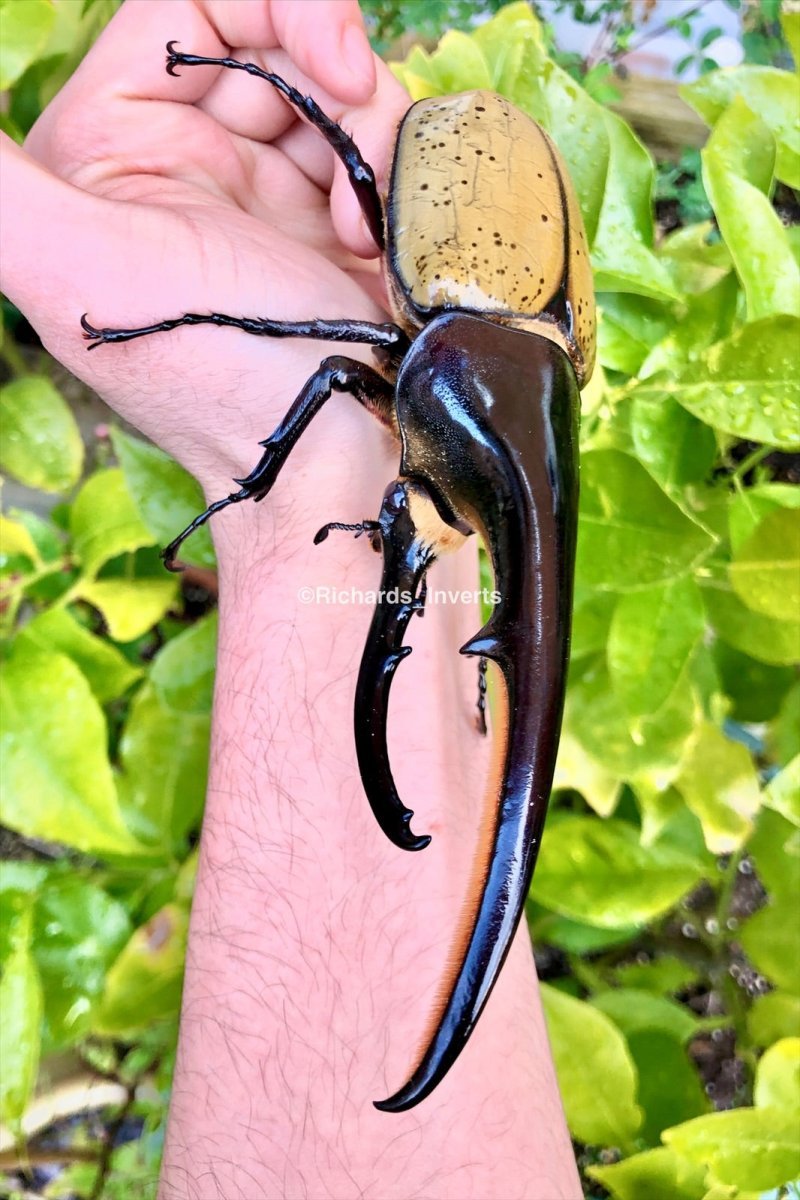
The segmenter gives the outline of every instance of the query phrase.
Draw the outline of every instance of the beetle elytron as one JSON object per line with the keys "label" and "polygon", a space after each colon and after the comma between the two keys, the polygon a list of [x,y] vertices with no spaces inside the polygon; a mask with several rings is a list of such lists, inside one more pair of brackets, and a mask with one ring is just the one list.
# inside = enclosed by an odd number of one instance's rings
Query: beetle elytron
{"label": "beetle elytron", "polygon": [[191,313],[140,329],[97,329],[81,318],[89,348],[195,324],[229,325],[261,336],[299,336],[375,346],[378,368],[339,356],[327,358],[301,391],[238,491],[213,504],[164,550],[167,567],[188,534],[229,504],[266,497],[300,434],[334,391],[350,393],[393,432],[401,445],[400,476],[387,488],[377,521],[327,526],[315,538],[321,542],[332,527],[367,532],[383,553],[382,593],[373,618],[355,692],[355,739],[363,787],[382,830],[400,848],[420,851],[431,839],[411,832],[411,812],[397,794],[388,758],[386,727],[389,693],[409,621],[424,603],[425,575],[436,558],[476,531],[488,549],[501,599],[485,627],[461,649],[499,667],[496,728],[500,749],[492,849],[473,921],[433,1036],[405,1086],[375,1107],[392,1113],[408,1109],[426,1097],[447,1073],[475,1026],[508,952],[532,877],[554,771],[567,665],[578,493],[577,454],[578,387],[592,372],[595,334],[591,273],[583,224],[565,167],[554,145],[538,125],[495,94],[476,92],[420,101],[411,107],[400,125],[385,207],[378,194],[373,173],[345,132],[287,82],[249,62],[184,54],[168,43],[167,69],[207,65],[241,70],[268,81],[321,132],[343,163],[384,263],[395,324],[328,319],[294,323]]}

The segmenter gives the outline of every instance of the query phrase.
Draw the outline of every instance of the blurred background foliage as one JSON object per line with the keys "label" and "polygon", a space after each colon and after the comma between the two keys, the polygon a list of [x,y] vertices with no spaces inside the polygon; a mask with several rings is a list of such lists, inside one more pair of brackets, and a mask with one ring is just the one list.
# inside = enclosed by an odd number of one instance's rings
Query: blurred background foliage
{"label": "blurred background foliage", "polygon": [[[535,4],[463,0],[362,0],[377,48],[406,55],[394,69],[414,98],[484,86],[502,93],[548,128],[569,164],[586,222],[599,293],[599,368],[583,399],[580,541],[570,685],[554,802],[528,911],[558,1073],[587,1196],[634,1200],[751,1200],[800,1195],[800,831],[800,488],[798,207],[800,148],[796,122],[800,11],[781,12],[775,0],[725,1],[742,12],[744,63],[717,70],[713,38],[693,32],[698,3],[673,18],[695,78],[681,93],[711,131],[706,142],[658,163],[614,109],[626,53],[651,34],[649,0],[540,0]],[[164,454],[123,428],[85,422],[85,398],[12,306],[4,304],[1,470],[20,485],[2,520],[3,755],[0,981],[0,1163],[8,1195],[154,1197],[174,1053],[187,924],[205,784],[215,640],[213,549],[205,529],[186,547],[191,569],[179,580],[162,572],[157,550],[202,507],[199,487]],[[115,11],[117,0],[1,0],[3,128],[19,140]],[[594,51],[585,58],[560,52],[547,21],[562,10],[598,30]]]}

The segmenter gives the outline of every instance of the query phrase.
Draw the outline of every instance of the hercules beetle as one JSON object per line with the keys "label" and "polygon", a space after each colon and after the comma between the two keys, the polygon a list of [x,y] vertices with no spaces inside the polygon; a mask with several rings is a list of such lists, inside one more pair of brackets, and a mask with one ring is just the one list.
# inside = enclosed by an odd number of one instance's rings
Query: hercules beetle
{"label": "hercules beetle", "polygon": [[372,621],[355,691],[355,739],[362,782],[379,825],[397,847],[420,851],[431,839],[411,833],[411,813],[397,794],[388,758],[386,728],[389,691],[398,663],[410,650],[402,641],[411,616],[424,605],[425,575],[435,559],[476,531],[488,549],[501,598],[485,627],[460,650],[499,667],[495,726],[499,753],[491,793],[495,811],[492,849],[475,912],[432,1037],[406,1085],[376,1108],[403,1112],[425,1098],[445,1076],[471,1034],[507,955],[531,881],[554,771],[567,666],[578,494],[577,433],[580,385],[592,371],[595,339],[591,270],[582,219],[566,169],[554,145],[538,124],[497,95],[481,91],[418,101],[400,123],[385,205],[378,194],[373,173],[346,132],[284,80],[252,63],[180,53],[170,42],[166,69],[207,65],[236,69],[266,80],[322,134],[344,165],[375,242],[384,254],[385,274],[396,323],[378,324],[345,319],[286,322],[191,313],[139,329],[97,329],[81,318],[90,349],[196,323],[232,326],[256,335],[365,343],[377,349],[377,369],[341,356],[327,358],[308,381],[237,491],[214,503],[163,551],[169,568],[182,541],[213,514],[233,503],[266,497],[300,434],[334,391],[350,393],[394,433],[401,446],[399,477],[387,488],[378,520],[326,526],[314,539],[321,542],[332,527],[368,533],[383,555],[381,597]]}

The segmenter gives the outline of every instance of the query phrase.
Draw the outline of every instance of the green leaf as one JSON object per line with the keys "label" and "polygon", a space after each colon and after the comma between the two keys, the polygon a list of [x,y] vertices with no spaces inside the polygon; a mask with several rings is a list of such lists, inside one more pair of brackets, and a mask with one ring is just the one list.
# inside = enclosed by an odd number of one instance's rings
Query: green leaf
{"label": "green leaf", "polygon": [[796,755],[772,780],[764,791],[763,800],[764,805],[778,813],[795,826],[800,826],[800,755]]}
{"label": "green leaf", "polygon": [[795,905],[772,903],[749,918],[738,937],[744,951],[755,965],[775,986],[800,995],[800,930],[797,923]]}
{"label": "green leaf", "polygon": [[760,813],[755,831],[747,846],[748,853],[753,857],[759,877],[772,898],[789,909],[796,900],[800,886],[800,834],[796,826],[777,812],[765,807]]}
{"label": "green leaf", "polygon": [[93,1021],[93,1032],[105,1036],[127,1036],[147,1028],[154,1021],[175,1017],[179,1011],[182,985],[188,918],[184,909],[174,904],[168,904],[136,931],[108,972],[105,990],[100,1007]]}
{"label": "green leaf", "polygon": [[57,841],[90,853],[139,854],[143,849],[129,833],[121,817],[107,751],[107,732],[104,717],[82,673],[69,658],[57,653],[47,653],[29,644],[16,647],[4,670],[0,690],[2,736],[0,740],[4,758],[2,822],[28,837]]}
{"label": "green leaf", "polygon": [[599,993],[592,997],[591,1004],[610,1017],[627,1037],[645,1032],[658,1031],[682,1045],[697,1033],[697,1020],[686,1008],[667,998],[637,989],[614,988]]}
{"label": "green leaf", "polygon": [[697,971],[675,955],[664,954],[651,961],[642,963],[638,962],[627,964],[616,969],[615,978],[619,987],[625,989],[640,989],[658,994],[671,994],[684,990],[697,980]]}
{"label": "green leaf", "polygon": [[612,1022],[589,1005],[566,995],[543,983],[541,993],[552,1051],[568,1124],[573,1137],[590,1144],[627,1146],[640,1126],[641,1114],[635,1102],[636,1072],[624,1039]]}
{"label": "green leaf", "polygon": [[198,822],[205,796],[209,749],[209,715],[191,715],[166,707],[151,681],[140,691],[131,707],[120,743],[122,772],[118,783],[121,807],[127,822],[141,840],[167,854],[180,847],[183,838]]}
{"label": "green leaf", "polygon": [[608,817],[616,808],[622,785],[621,781],[587,753],[583,745],[566,729],[561,736],[553,785],[553,790],[573,789],[581,793],[589,804],[599,816]]}
{"label": "green leaf", "polygon": [[69,657],[82,671],[99,703],[103,704],[123,694],[142,674],[142,669],[133,665],[109,642],[90,633],[64,610],[55,608],[42,613],[24,627],[17,639],[20,645],[30,644],[44,651],[57,651]]}
{"label": "green leaf", "polygon": [[786,231],[770,202],[768,194],[774,163],[774,146],[768,129],[739,96],[719,121],[703,152],[703,181],[747,299],[747,320],[761,320],[775,313],[789,313],[800,317],[800,270],[795,261]]}
{"label": "green leaf", "polygon": [[783,7],[779,17],[784,36],[790,48],[795,64],[795,69],[800,71],[800,11],[787,9]]}
{"label": "green leaf", "polygon": [[758,1063],[754,1088],[754,1102],[757,1107],[764,1108],[775,1107],[785,1111],[800,1110],[800,1037],[786,1037],[767,1049]]}
{"label": "green leaf", "polygon": [[631,405],[630,428],[633,448],[640,462],[667,493],[679,492],[688,485],[708,479],[717,454],[716,439],[712,430],[669,397],[657,399],[653,396],[636,398]]}
{"label": "green leaf", "polygon": [[597,296],[599,312],[598,335],[598,357],[603,366],[632,375],[637,374],[642,363],[654,345],[661,341],[673,324],[673,318],[663,304],[641,297],[625,294],[604,293]]}
{"label": "green leaf", "polygon": [[158,623],[174,605],[178,597],[179,585],[176,577],[167,577],[163,579],[140,579],[128,581],[114,579],[82,582],[77,589],[79,596],[100,610],[107,624],[110,635],[114,640],[125,643],[140,637]]}
{"label": "green leaf", "polygon": [[130,921],[123,905],[87,879],[72,877],[49,880],[37,903],[34,951],[44,987],[45,1009],[51,1044],[59,1046],[71,1044],[80,1039],[90,1028],[92,1012],[103,990],[107,970],[129,938],[131,931]]}
{"label": "green leaf", "polygon": [[744,605],[726,581],[702,577],[697,580],[701,587],[709,620],[719,637],[735,648],[762,662],[774,665],[794,665],[800,658],[800,621],[778,621],[755,612]]}
{"label": "green leaf", "polygon": [[800,611],[800,524],[797,514],[787,509],[779,509],[768,514],[753,533],[734,555],[729,571],[734,590],[748,607],[767,616],[780,620],[793,620]]}
{"label": "green leaf", "polygon": [[754,818],[760,807],[760,794],[757,776],[751,755],[744,746],[729,739],[711,722],[702,722],[694,731],[687,745],[679,775],[673,783],[702,824],[706,845],[713,854],[731,853],[742,846],[752,830]]}
{"label": "green leaf", "polygon": [[587,591],[581,594],[576,594],[574,602],[570,650],[573,661],[605,649],[612,616],[617,600],[615,593]]}
{"label": "green leaf", "polygon": [[749,1035],[756,1047],[765,1047],[783,1038],[795,1038],[800,1035],[800,996],[778,990],[757,997],[748,1014],[747,1025]]}
{"label": "green leaf", "polygon": [[[206,507],[202,490],[194,478],[160,449],[113,427],[110,436],[125,477],[126,483],[140,516],[156,543],[165,546]],[[186,562],[206,567],[214,567],[215,557],[208,528],[203,526],[184,544],[181,552]]]}
{"label": "green leaf", "polygon": [[53,563],[62,558],[64,553],[64,543],[63,538],[59,530],[51,521],[43,519],[31,511],[12,508],[9,512],[9,516],[17,523],[23,526],[30,535],[38,553],[38,557],[45,563]]}
{"label": "green leaf", "polygon": [[629,714],[636,716],[654,713],[665,703],[677,684],[703,632],[705,613],[699,589],[692,579],[685,578],[620,597],[612,621],[607,648],[609,672],[613,687]]}
{"label": "green leaf", "polygon": [[0,984],[0,1058],[3,1068],[0,1078],[0,1119],[16,1129],[25,1110],[36,1080],[40,1053],[43,998],[42,985],[31,950],[31,933],[32,913],[30,906],[17,920],[13,931],[11,952],[4,964]]}
{"label": "green leaf", "polygon": [[636,1066],[639,1079],[637,1101],[646,1114],[639,1136],[652,1145],[658,1145],[662,1129],[699,1116],[709,1110],[709,1104],[696,1071],[680,1043],[672,1035],[661,1030],[647,1029],[627,1034],[628,1046]]}
{"label": "green leaf", "polygon": [[29,559],[33,565],[39,563],[39,553],[28,530],[19,522],[8,519],[5,515],[0,514],[0,557],[6,559],[20,555]]}
{"label": "green leaf", "polygon": [[757,723],[769,720],[776,716],[782,700],[796,677],[792,667],[778,667],[760,663],[729,646],[725,642],[717,641],[713,647],[713,662],[719,677],[721,690],[733,704],[728,716],[740,723]]}
{"label": "green leaf", "polygon": [[715,285],[700,293],[687,297],[681,319],[672,324],[665,338],[654,346],[638,372],[640,378],[645,379],[665,370],[678,374],[712,344],[730,335],[736,319],[740,291],[737,277],[730,271]]}
{"label": "green leaf", "polygon": [[683,676],[667,701],[657,713],[640,717],[632,730],[632,723],[611,685],[608,673],[600,663],[587,660],[580,675],[576,670],[571,674],[564,724],[565,732],[578,740],[589,755],[608,771],[624,779],[636,780],[645,772],[658,770],[660,791],[665,788],[676,771],[687,739],[697,720],[696,704],[687,674]]}
{"label": "green leaf", "polygon": [[569,815],[553,824],[544,840],[532,892],[534,899],[552,910],[596,926],[618,928],[645,924],[654,917],[670,909],[701,877],[704,867],[690,856],[674,848],[660,844],[644,848],[640,843],[636,829],[627,823],[612,819],[601,822],[594,818]]}
{"label": "green leaf", "polygon": [[117,467],[96,472],[84,484],[74,502],[70,514],[70,527],[74,542],[74,549],[87,575],[94,575],[101,565],[120,554],[154,544],[154,539],[141,520],[126,484],[123,472]]}
{"label": "green leaf", "polygon": [[731,497],[728,513],[731,548],[736,555],[768,515],[782,509],[796,509],[800,507],[800,488],[791,485],[778,483],[768,483],[744,489]]}
{"label": "green leaf", "polygon": [[778,715],[769,727],[767,738],[770,754],[774,761],[780,764],[785,764],[800,753],[800,681],[785,694]]}
{"label": "green leaf", "polygon": [[659,254],[680,293],[692,294],[705,293],[719,285],[732,266],[730,254],[725,244],[718,236],[718,232],[710,221],[703,221],[673,231],[664,238],[659,247]]}
{"label": "green leaf", "polygon": [[794,1179],[800,1172],[800,1121],[797,1114],[774,1108],[743,1108],[737,1110],[712,1113],[664,1131],[662,1140],[678,1154],[700,1164],[706,1164],[720,1182],[735,1185],[739,1188],[757,1190],[777,1187]]}
{"label": "green leaf", "polygon": [[800,321],[790,316],[779,316],[751,324],[708,350],[699,361],[688,367],[675,378],[659,376],[640,384],[631,395],[636,399],[672,397],[702,421],[734,436],[789,449],[800,446],[800,392],[795,365],[795,349],[800,338]]}
{"label": "green leaf", "polygon": [[529,907],[541,914],[531,920],[531,936],[535,944],[544,943],[557,947],[571,954],[583,955],[623,945],[637,937],[639,933],[638,928],[614,929],[602,928],[573,920],[547,911],[529,901]]}
{"label": "green leaf", "polygon": [[623,591],[635,590],[683,576],[711,547],[710,537],[674,504],[635,459],[615,450],[594,450],[582,455],[577,576],[580,588]]}
{"label": "green leaf", "polygon": [[796,97],[797,79],[790,72],[768,67],[747,65],[718,71],[701,77],[698,81],[680,89],[682,95],[700,114],[709,125],[715,125],[735,104],[745,105],[767,125],[777,142],[778,152],[776,171],[778,178],[795,188],[800,187],[800,140],[796,120],[797,101]]}
{"label": "green leaf", "polygon": [[0,467],[24,484],[48,492],[66,492],[79,480],[83,463],[83,445],[76,422],[67,404],[46,377],[30,375],[13,381],[0,389],[0,422],[3,428],[3,438],[0,444]]}
{"label": "green leaf", "polygon": [[3,37],[0,43],[0,91],[8,90],[24,73],[31,64],[36,61],[45,46],[56,19],[56,10],[52,0],[0,0],[0,23],[3,29]]}
{"label": "green leaf", "polygon": [[640,1153],[610,1166],[591,1166],[586,1169],[586,1174],[609,1191],[614,1200],[675,1200],[696,1200],[704,1195],[705,1166],[685,1161],[666,1146]]}
{"label": "green leaf", "polygon": [[198,714],[210,714],[216,660],[217,614],[213,612],[195,623],[165,645],[156,658],[151,671],[151,681],[163,705],[177,713]]}

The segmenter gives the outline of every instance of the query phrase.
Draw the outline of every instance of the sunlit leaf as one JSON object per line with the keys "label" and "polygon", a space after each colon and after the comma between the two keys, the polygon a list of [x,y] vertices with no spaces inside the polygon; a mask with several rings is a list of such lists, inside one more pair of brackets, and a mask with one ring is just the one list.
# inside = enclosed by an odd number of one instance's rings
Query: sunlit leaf
{"label": "sunlit leaf", "polygon": [[641,1114],[635,1102],[636,1072],[624,1039],[613,1023],[590,1006],[544,984],[541,990],[551,1047],[568,1124],[574,1137],[591,1144],[610,1145],[628,1145],[641,1124]]}
{"label": "sunlit leaf", "polygon": [[67,492],[79,479],[83,463],[83,445],[75,418],[63,398],[46,377],[30,375],[13,381],[0,389],[0,422],[3,428],[3,437],[0,443],[0,468],[28,486],[47,492]]}
{"label": "sunlit leaf", "polygon": [[577,920],[601,927],[621,928],[645,923],[673,906],[702,876],[704,867],[689,855],[664,844],[643,847],[633,826],[613,818],[602,822],[589,817],[566,816],[549,828],[543,843],[532,891],[533,897],[548,908]]}
{"label": "sunlit leaf", "polygon": [[791,1181],[800,1173],[800,1113],[774,1108],[743,1108],[731,1111],[708,1114],[664,1131],[662,1140],[677,1153],[699,1164],[706,1164],[722,1183],[733,1184],[742,1189],[767,1189]]}

